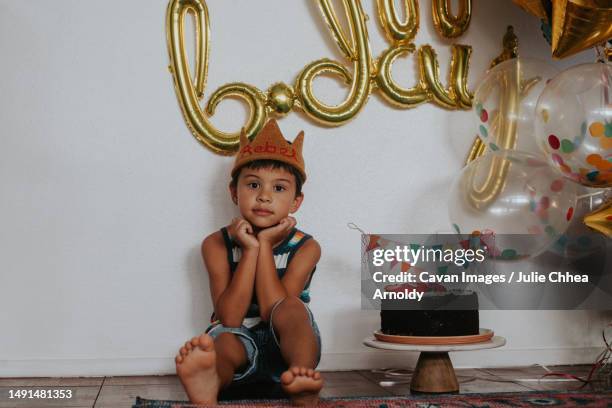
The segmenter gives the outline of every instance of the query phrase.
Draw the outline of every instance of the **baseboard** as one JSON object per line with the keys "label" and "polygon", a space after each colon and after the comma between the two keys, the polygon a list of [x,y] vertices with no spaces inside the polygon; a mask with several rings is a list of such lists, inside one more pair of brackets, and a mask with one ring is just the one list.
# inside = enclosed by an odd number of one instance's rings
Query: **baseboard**
{"label": "baseboard", "polygon": [[[0,377],[68,377],[111,376],[160,375],[175,374],[174,357],[166,358],[122,358],[64,359],[0,360]],[[557,348],[505,348],[486,350],[455,352],[450,353],[451,359],[455,368],[472,368],[522,366],[534,364],[548,365],[567,364],[592,364],[603,347],[559,347]],[[414,367],[418,356],[418,352],[402,352],[375,350],[365,350],[360,352],[324,353],[319,368],[323,370],[342,370],[369,369],[387,367]]]}

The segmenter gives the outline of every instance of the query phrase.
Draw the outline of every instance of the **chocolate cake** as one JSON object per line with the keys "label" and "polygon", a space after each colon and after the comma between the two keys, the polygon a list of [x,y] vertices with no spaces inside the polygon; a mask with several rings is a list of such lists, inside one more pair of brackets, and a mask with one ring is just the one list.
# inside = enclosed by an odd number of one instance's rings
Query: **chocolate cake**
{"label": "chocolate cake", "polygon": [[430,290],[424,292],[422,300],[418,302],[392,299],[383,299],[381,305],[381,331],[385,334],[411,336],[453,336],[474,335],[479,333],[478,297],[475,292],[467,290],[454,290],[448,291]]}

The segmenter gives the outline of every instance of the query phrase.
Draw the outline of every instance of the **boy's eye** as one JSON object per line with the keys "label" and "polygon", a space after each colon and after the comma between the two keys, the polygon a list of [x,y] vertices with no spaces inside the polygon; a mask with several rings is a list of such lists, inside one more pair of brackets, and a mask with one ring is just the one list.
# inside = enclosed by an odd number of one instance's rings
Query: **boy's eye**
{"label": "boy's eye", "polygon": [[248,185],[250,188],[256,189],[259,185],[259,183],[255,182],[252,182],[248,183]]}
{"label": "boy's eye", "polygon": [[280,192],[284,191],[287,189],[284,186],[280,185],[276,185],[275,187],[275,191]]}

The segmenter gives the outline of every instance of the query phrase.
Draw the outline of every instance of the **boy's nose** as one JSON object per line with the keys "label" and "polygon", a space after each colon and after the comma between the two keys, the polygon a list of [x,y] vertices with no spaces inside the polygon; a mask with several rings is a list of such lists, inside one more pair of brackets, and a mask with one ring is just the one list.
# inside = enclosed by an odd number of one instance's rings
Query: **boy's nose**
{"label": "boy's nose", "polygon": [[257,200],[260,202],[269,202],[271,201],[271,197],[267,192],[263,191],[258,195]]}

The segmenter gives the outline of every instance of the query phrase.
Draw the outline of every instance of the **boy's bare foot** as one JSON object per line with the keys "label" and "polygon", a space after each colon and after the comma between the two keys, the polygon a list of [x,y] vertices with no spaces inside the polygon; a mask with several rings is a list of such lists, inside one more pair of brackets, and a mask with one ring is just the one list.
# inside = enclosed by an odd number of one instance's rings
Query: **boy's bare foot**
{"label": "boy's bare foot", "polygon": [[208,334],[203,334],[193,338],[184,345],[175,359],[176,365],[176,371],[182,383],[191,402],[199,404],[209,404],[213,405],[217,403],[217,395],[220,385],[220,380],[216,371],[216,356],[213,339]]}
{"label": "boy's bare foot", "polygon": [[290,395],[293,403],[298,406],[313,407],[317,405],[319,393],[323,385],[323,380],[319,372],[314,370],[303,367],[292,367],[281,375],[281,382],[283,390]]}

